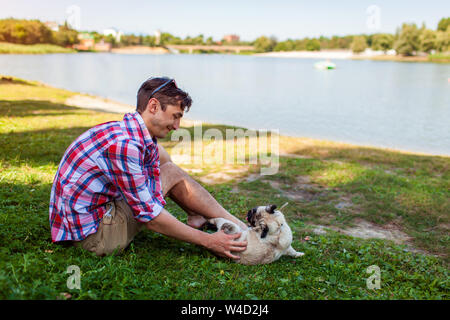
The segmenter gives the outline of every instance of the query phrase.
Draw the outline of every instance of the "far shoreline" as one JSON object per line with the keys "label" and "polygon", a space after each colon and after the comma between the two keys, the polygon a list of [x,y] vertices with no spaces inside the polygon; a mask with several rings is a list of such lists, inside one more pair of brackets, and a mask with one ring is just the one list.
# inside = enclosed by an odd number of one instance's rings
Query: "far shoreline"
{"label": "far shoreline", "polygon": [[275,51],[264,53],[259,53],[253,54],[253,56],[260,57],[285,58],[312,59],[356,60],[388,61],[401,62],[421,62],[444,63],[450,63],[450,56],[431,55],[425,56],[405,56],[381,54],[356,54],[349,50],[322,50],[318,51],[283,51],[275,52]]}
{"label": "far shoreline", "polygon": [[243,51],[239,53],[211,52],[194,51],[193,53],[187,53],[183,52],[175,53],[167,48],[162,46],[157,47],[141,46],[128,46],[109,49],[111,50],[95,50],[81,51],[48,44],[26,45],[13,44],[13,43],[0,42],[0,55],[17,54],[39,54],[68,53],[72,54],[77,53],[103,53],[124,54],[147,55],[184,54],[216,54],[243,55],[257,57],[284,58],[342,60],[360,60],[383,61],[406,62],[424,62],[439,63],[443,64],[450,63],[450,55],[440,53],[421,56],[408,56],[381,54],[378,52],[372,52],[356,54],[347,49],[336,49],[313,51],[273,51],[261,53]]}

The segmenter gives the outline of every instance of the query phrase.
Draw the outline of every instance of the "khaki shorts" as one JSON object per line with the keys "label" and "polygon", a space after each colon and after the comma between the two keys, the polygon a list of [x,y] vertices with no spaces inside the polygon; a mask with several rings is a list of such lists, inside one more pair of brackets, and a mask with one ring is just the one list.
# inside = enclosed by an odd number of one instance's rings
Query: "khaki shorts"
{"label": "khaki shorts", "polygon": [[133,215],[132,210],[124,200],[115,200],[107,204],[107,211],[104,215],[99,225],[97,232],[88,236],[86,239],[75,243],[76,246],[80,246],[84,249],[95,253],[99,256],[109,255],[117,249],[118,253],[122,252],[130,243],[143,226],[143,224],[135,219]]}

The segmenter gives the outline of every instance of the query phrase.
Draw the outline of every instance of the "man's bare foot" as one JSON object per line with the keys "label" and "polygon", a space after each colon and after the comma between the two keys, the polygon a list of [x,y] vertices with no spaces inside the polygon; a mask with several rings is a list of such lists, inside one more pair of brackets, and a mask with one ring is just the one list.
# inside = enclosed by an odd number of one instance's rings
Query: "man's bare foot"
{"label": "man's bare foot", "polygon": [[197,215],[189,215],[187,221],[187,225],[188,225],[193,228],[198,229],[202,227],[207,221],[203,216]]}

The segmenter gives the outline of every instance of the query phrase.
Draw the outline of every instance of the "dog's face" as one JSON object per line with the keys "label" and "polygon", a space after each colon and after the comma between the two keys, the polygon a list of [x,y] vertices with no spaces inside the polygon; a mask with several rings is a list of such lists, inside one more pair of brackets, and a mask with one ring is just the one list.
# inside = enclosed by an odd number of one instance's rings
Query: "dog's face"
{"label": "dog's face", "polygon": [[267,206],[262,206],[256,207],[248,211],[247,216],[247,220],[253,229],[259,231],[261,234],[261,238],[265,238],[267,235],[277,234],[284,223],[286,223],[284,216],[281,211],[275,210],[277,205],[269,205]]}

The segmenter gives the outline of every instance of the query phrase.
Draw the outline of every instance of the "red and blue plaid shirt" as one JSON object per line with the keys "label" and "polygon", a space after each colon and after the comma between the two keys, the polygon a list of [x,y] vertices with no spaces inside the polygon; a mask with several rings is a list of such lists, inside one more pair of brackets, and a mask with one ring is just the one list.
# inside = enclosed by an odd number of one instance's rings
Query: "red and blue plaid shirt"
{"label": "red and blue plaid shirt", "polygon": [[140,114],[136,112],[125,114],[123,121],[116,121],[100,124],[85,132],[72,143],[66,151],[61,161],[54,180],[51,193],[49,209],[49,218],[53,242],[68,240],[80,241],[97,231],[100,222],[106,211],[106,203],[118,199],[123,199],[131,206],[135,219],[141,222],[148,222],[159,214],[166,203],[164,199],[160,180],[159,155],[156,138],[152,139]]}

